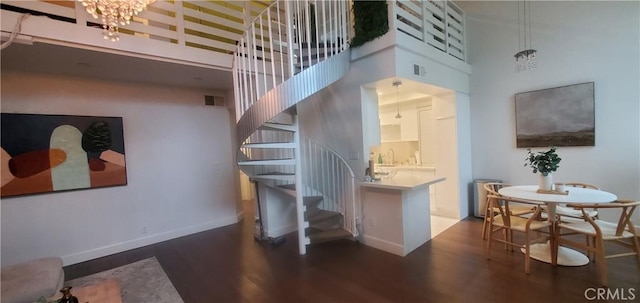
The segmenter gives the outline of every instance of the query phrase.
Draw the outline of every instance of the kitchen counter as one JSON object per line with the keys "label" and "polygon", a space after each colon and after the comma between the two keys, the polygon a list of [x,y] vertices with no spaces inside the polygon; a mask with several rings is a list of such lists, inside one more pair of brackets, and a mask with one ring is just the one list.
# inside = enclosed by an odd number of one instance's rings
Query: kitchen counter
{"label": "kitchen counter", "polygon": [[446,179],[443,177],[427,178],[411,175],[397,175],[389,180],[385,180],[366,182],[361,182],[359,186],[365,187],[369,187],[385,189],[400,190],[414,190],[422,187],[426,187],[432,184],[444,181]]}
{"label": "kitchen counter", "polygon": [[387,170],[401,169],[404,170],[409,169],[414,170],[426,170],[428,171],[435,170],[435,167],[431,166],[427,166],[407,165],[397,165],[381,164],[377,164],[376,167],[380,169]]}
{"label": "kitchen counter", "polygon": [[373,247],[401,256],[405,256],[431,239],[430,214],[430,185],[444,181],[445,177],[436,177],[430,176],[398,173],[397,175],[388,180],[360,183],[363,208],[363,224],[364,228],[363,239],[364,244]]}

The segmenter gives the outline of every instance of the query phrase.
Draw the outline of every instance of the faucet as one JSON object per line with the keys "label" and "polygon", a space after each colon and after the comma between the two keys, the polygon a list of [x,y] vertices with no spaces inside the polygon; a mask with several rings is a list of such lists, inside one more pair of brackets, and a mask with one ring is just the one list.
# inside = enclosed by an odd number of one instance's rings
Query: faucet
{"label": "faucet", "polygon": [[390,162],[389,164],[393,165],[395,162],[395,154],[393,149],[391,148],[390,147],[387,153],[387,157]]}

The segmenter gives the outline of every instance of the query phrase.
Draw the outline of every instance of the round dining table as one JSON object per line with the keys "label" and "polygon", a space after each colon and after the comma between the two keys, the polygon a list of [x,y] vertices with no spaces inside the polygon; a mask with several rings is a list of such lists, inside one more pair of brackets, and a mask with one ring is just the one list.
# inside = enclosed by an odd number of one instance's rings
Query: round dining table
{"label": "round dining table", "polygon": [[[544,193],[538,193],[538,185],[524,185],[520,186],[510,186],[499,189],[499,194],[508,197],[535,201],[545,203],[548,215],[548,219],[553,223],[554,229],[554,238],[559,229],[555,228],[556,214],[556,209],[559,204],[572,203],[593,204],[597,204],[613,202],[617,199],[616,195],[605,191],[586,188],[569,187],[565,188],[568,194]],[[565,266],[581,266],[589,263],[589,258],[580,252],[566,247],[558,247],[558,255],[557,264]],[[531,258],[548,263],[552,263],[551,256],[551,248],[549,242],[546,243],[532,244],[530,248],[530,254]]]}

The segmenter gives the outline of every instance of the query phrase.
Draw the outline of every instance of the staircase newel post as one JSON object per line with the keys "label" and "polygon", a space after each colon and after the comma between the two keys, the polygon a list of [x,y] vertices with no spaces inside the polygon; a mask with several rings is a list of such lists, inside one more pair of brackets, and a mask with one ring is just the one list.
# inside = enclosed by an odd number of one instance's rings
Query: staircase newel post
{"label": "staircase newel post", "polygon": [[295,146],[294,150],[295,166],[296,201],[296,207],[298,231],[299,254],[303,255],[306,254],[306,245],[308,244],[308,240],[305,234],[306,224],[304,217],[304,210],[303,197],[304,187],[302,175],[301,146],[299,130],[299,122],[296,114],[293,118],[293,124],[297,130],[293,134],[293,142]]}

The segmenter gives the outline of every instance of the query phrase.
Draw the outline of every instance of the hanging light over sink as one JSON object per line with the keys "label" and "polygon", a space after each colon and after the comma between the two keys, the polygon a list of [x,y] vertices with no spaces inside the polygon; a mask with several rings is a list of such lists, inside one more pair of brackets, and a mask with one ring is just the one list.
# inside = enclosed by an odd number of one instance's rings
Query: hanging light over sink
{"label": "hanging light over sink", "polygon": [[394,81],[393,84],[394,87],[396,87],[396,92],[397,110],[397,115],[394,117],[397,119],[403,118],[402,117],[399,111],[399,100],[398,96],[399,86],[403,84],[402,83],[401,81]]}

